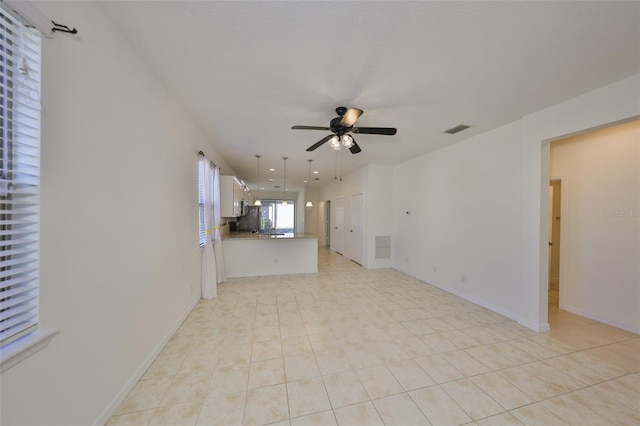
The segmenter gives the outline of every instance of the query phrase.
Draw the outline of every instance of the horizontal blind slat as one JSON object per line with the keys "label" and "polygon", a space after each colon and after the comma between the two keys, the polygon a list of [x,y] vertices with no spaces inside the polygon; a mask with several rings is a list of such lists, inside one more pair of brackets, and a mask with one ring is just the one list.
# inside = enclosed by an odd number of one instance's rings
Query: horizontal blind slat
{"label": "horizontal blind slat", "polygon": [[[9,270],[0,271],[0,279],[27,273],[39,271],[38,270],[37,264],[33,264],[28,266],[24,266],[20,268],[13,268]],[[4,287],[4,281],[0,281],[0,289]]]}
{"label": "horizontal blind slat", "polygon": [[16,305],[33,301],[37,300],[37,293],[31,292],[27,292],[25,293],[21,293],[14,295],[10,298],[4,301],[0,302],[0,312],[4,312],[8,308]]}
{"label": "horizontal blind slat", "polygon": [[21,337],[36,329],[37,329],[38,322],[37,317],[28,317],[21,323],[16,324],[12,326],[10,330],[4,331],[0,333],[0,345],[4,345],[16,340]]}
{"label": "horizontal blind slat", "polygon": [[19,303],[15,304],[9,309],[5,309],[0,312],[0,329],[5,330],[14,324],[21,322],[30,317],[34,316],[32,311],[37,308],[37,303],[30,303]]}
{"label": "horizontal blind slat", "polygon": [[29,280],[25,280],[25,276],[20,276],[16,278],[6,280],[1,283],[5,287],[0,287],[0,299],[2,299],[15,295],[35,290],[38,290],[36,279],[37,281],[37,276],[33,273],[29,278]]}
{"label": "horizontal blind slat", "polygon": [[[9,260],[4,260],[0,261],[0,268],[11,268],[19,265],[23,265],[28,264],[33,262],[37,262],[37,258],[35,256],[33,257],[21,256],[23,257],[14,257],[7,259]],[[8,276],[15,275],[13,274],[9,274]],[[0,275],[1,277],[1,272]]]}

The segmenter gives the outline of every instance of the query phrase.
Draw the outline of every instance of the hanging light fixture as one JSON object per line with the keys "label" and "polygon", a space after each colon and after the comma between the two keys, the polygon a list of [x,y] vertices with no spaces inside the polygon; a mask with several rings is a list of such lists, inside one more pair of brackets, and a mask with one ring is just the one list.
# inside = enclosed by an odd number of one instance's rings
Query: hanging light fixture
{"label": "hanging light fixture", "polygon": [[341,137],[342,146],[343,145],[346,149],[350,148],[354,145],[353,138],[349,135],[346,134]]}
{"label": "hanging light fixture", "polygon": [[[307,183],[307,187],[308,187],[308,183],[310,182],[311,166],[312,159],[308,159],[309,166],[309,170]],[[305,205],[305,207],[313,207],[313,204],[311,200],[308,200]]]}
{"label": "hanging light fixture", "polygon": [[255,155],[255,156],[257,159],[257,185],[258,194],[257,198],[254,203],[254,206],[262,206],[260,196],[260,190],[259,171],[259,163],[261,155]]}
{"label": "hanging light fixture", "polygon": [[336,150],[340,150],[340,141],[339,137],[334,135],[328,142],[331,147]]}
{"label": "hanging light fixture", "polygon": [[288,204],[287,200],[286,199],[286,160],[289,158],[285,156],[286,157],[282,157],[284,161],[284,170],[283,189],[283,195],[282,206],[287,206]]}

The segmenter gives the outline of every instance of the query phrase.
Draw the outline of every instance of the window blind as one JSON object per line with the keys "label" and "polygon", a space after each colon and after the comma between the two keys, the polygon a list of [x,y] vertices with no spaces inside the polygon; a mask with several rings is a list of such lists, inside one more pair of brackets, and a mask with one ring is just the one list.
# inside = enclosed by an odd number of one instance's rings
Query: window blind
{"label": "window blind", "polygon": [[40,173],[40,35],[37,31],[27,28],[0,6],[0,233],[0,347],[4,346],[38,327],[39,267],[39,195]]}
{"label": "window blind", "polygon": [[[199,246],[202,248],[205,244],[207,233],[207,228],[211,231],[213,230],[213,194],[209,194],[210,205],[206,206],[205,188],[213,188],[213,177],[215,165],[209,161],[204,156],[199,159],[199,175],[198,179],[199,201]],[[213,232],[210,231],[209,236],[213,242]],[[205,214],[205,209],[210,210],[206,216]],[[208,185],[205,185],[205,180],[208,180]],[[209,223],[205,223],[207,216]]]}
{"label": "window blind", "polygon": [[205,161],[199,161],[199,174],[198,179],[199,201],[199,246],[204,247],[206,240],[205,208],[204,186],[205,172]]}

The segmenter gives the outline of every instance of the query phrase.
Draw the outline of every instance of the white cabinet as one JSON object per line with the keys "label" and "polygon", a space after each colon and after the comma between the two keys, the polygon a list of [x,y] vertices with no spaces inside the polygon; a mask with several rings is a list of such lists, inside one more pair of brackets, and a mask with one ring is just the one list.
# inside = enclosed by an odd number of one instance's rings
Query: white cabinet
{"label": "white cabinet", "polygon": [[243,186],[237,178],[233,176],[220,176],[220,187],[221,217],[238,217],[242,215],[242,202],[244,198],[244,190]]}

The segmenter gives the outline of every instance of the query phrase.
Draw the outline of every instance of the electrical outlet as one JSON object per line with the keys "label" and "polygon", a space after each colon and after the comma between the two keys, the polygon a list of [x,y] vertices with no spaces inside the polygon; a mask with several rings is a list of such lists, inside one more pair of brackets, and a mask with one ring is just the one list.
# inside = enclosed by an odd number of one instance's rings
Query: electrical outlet
{"label": "electrical outlet", "polygon": [[463,273],[460,278],[461,282],[466,282],[466,277]]}
{"label": "electrical outlet", "polygon": [[274,258],[273,261],[274,264],[277,264],[278,263],[278,259],[276,258]]}
{"label": "electrical outlet", "polygon": [[435,265],[433,268],[433,272],[437,272],[437,268]]}

